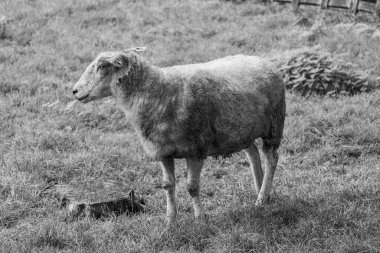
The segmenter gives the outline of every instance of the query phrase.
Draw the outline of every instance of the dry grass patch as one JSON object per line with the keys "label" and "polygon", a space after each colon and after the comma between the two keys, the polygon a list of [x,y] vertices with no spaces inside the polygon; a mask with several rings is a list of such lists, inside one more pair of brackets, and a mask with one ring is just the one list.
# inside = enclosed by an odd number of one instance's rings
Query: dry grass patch
{"label": "dry grass patch", "polygon": [[[184,161],[177,161],[178,202],[179,214],[178,226],[164,234],[165,195],[160,187],[162,180],[160,167],[146,157],[133,131],[113,102],[106,100],[89,105],[71,104],[71,88],[91,60],[101,51],[122,49],[134,46],[146,46],[150,49],[144,56],[157,65],[166,65],[199,62],[237,53],[267,55],[295,48],[319,44],[321,49],[346,62],[352,62],[352,69],[365,72],[370,75],[378,75],[380,46],[365,34],[359,34],[351,30],[344,32],[336,27],[337,23],[350,21],[335,14],[326,17],[325,32],[311,42],[302,40],[299,35],[310,28],[292,25],[297,19],[289,8],[274,3],[262,4],[255,1],[243,1],[239,4],[223,1],[197,1],[193,2],[163,1],[140,2],[92,0],[63,2],[56,0],[14,1],[6,0],[0,7],[0,16],[5,15],[14,19],[10,27],[12,35],[0,39],[0,138],[0,249],[6,252],[159,252],[359,252],[380,252],[379,160],[380,112],[379,91],[336,99],[311,96],[307,99],[287,93],[287,118],[279,165],[275,177],[271,205],[261,209],[254,207],[255,193],[250,171],[242,152],[224,160],[207,160],[203,171],[202,194],[209,217],[208,225],[192,219],[190,199],[184,184]],[[43,185],[51,181],[66,183],[98,179],[122,180],[146,198],[148,212],[140,215],[112,217],[103,221],[88,219],[65,222],[65,212],[56,201],[36,195]],[[319,14],[308,15],[313,24]]]}

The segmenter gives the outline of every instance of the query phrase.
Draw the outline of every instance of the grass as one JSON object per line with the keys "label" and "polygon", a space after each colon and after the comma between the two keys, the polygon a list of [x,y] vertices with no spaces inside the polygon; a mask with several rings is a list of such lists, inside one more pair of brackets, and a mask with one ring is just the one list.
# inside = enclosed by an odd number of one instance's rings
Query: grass
{"label": "grass", "polygon": [[[154,64],[162,66],[205,61],[231,54],[275,55],[286,50],[318,45],[324,50],[352,64],[354,68],[377,76],[379,72],[380,44],[366,35],[337,29],[337,25],[346,20],[346,16],[338,12],[317,13],[313,10],[304,10],[312,21],[325,14],[325,31],[313,41],[305,41],[298,36],[310,28],[293,25],[297,18],[288,7],[256,1],[119,1],[91,0],[77,1],[6,0],[0,7],[0,14],[13,19],[8,31],[0,41],[0,252],[314,252],[380,252],[380,91],[337,99],[316,97],[304,98],[288,93],[287,99],[288,106],[284,137],[270,205],[259,209],[254,206],[255,198],[252,179],[246,159],[241,152],[225,160],[207,160],[203,171],[202,195],[210,220],[207,224],[192,219],[190,199],[184,186],[184,161],[177,161],[177,189],[179,216],[177,227],[163,234],[165,223],[165,198],[163,190],[155,188],[162,183],[160,167],[146,157],[133,131],[110,98],[85,105],[72,102],[71,89],[87,65],[100,51],[124,49],[133,46],[147,46],[149,50],[144,56]],[[86,219],[69,222],[65,220],[65,213],[54,199],[38,197],[37,193],[48,182],[54,181],[62,183],[90,181],[98,178],[123,181],[146,199],[148,211],[142,215],[113,217],[103,220]],[[370,18],[362,16],[357,19],[372,24]]]}

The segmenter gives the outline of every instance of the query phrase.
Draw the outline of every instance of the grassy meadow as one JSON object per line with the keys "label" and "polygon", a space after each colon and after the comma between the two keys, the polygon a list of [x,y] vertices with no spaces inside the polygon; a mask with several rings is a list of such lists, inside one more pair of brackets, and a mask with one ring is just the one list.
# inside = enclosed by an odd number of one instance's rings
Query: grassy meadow
{"label": "grassy meadow", "polygon": [[[320,11],[316,8],[300,12],[312,21],[324,20],[323,30],[312,40],[304,40],[301,34],[309,30],[309,26],[293,25],[297,18],[289,6],[257,1],[229,1],[207,0],[182,1],[172,0],[135,1],[123,0],[48,0],[1,0],[0,15],[13,19],[0,36],[0,252],[342,252],[380,252],[380,88],[371,93],[339,98],[313,97],[306,98],[287,92],[287,115],[278,168],[276,172],[270,205],[260,209],[254,206],[256,195],[250,170],[244,154],[240,153],[226,159],[208,159],[204,166],[201,193],[209,218],[208,224],[193,219],[191,202],[185,186],[185,162],[180,160],[176,161],[178,221],[174,229],[164,234],[166,202],[164,190],[159,187],[162,181],[160,166],[147,157],[130,126],[110,98],[84,105],[73,101],[71,89],[89,63],[102,51],[118,50],[135,46],[149,47],[143,56],[159,66],[200,62],[239,53],[272,57],[292,49],[317,46],[343,61],[351,63],[351,67],[377,77],[380,72],[380,38],[371,38],[368,34],[338,28],[344,22],[363,22],[374,27],[376,20],[364,15],[354,18],[341,12]],[[147,212],[141,215],[112,217],[101,220],[88,218],[67,222],[65,213],[56,199],[37,196],[39,192],[48,182],[69,183],[90,181],[100,179],[124,182],[146,199]]]}

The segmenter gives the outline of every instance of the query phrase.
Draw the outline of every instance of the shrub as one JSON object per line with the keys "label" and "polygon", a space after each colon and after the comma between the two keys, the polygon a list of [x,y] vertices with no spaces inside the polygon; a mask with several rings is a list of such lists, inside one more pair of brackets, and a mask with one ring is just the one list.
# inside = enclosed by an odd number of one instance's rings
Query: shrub
{"label": "shrub", "polygon": [[308,96],[313,94],[333,96],[344,95],[353,95],[358,93],[371,91],[373,88],[370,83],[368,76],[362,73],[350,71],[348,71],[346,67],[333,63],[337,61],[326,54],[311,53],[309,52],[304,52],[294,56],[284,65],[280,69],[284,76],[285,87],[293,92],[299,93],[304,96]]}

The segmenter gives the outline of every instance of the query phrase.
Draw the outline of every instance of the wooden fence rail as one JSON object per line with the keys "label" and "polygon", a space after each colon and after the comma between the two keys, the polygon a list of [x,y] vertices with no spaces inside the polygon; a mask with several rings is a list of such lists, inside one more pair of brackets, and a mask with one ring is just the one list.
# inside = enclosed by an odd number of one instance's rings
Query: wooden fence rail
{"label": "wooden fence rail", "polygon": [[300,5],[319,6],[323,9],[345,9],[350,11],[354,14],[361,12],[372,13],[379,17],[380,17],[380,0],[274,0],[275,2],[284,3],[291,3],[296,11]]}

